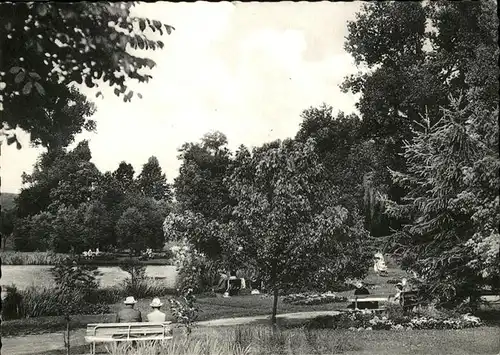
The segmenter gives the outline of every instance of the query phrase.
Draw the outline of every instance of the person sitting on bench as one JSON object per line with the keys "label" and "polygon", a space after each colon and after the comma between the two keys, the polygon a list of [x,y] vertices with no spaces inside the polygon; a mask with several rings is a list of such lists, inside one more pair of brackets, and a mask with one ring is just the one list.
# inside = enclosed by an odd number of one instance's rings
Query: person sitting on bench
{"label": "person sitting on bench", "polygon": [[[370,294],[369,290],[364,286],[362,282],[358,281],[354,285],[356,288],[354,292],[354,296],[366,295]],[[357,309],[377,309],[378,307],[378,302],[368,302],[358,301],[357,304]],[[347,307],[353,309],[356,307],[355,303],[352,303]]]}
{"label": "person sitting on bench", "polygon": [[142,322],[142,317],[141,312],[135,309],[134,308],[134,307],[137,302],[134,298],[133,296],[128,296],[124,302],[125,306],[126,307],[117,313],[116,318],[116,323]]}
{"label": "person sitting on bench", "polygon": [[159,298],[154,298],[151,303],[150,306],[152,307],[153,311],[147,315],[148,322],[154,322],[161,323],[165,322],[166,318],[166,314],[160,311],[160,309],[163,305]]}
{"label": "person sitting on bench", "polygon": [[222,293],[224,293],[227,288],[227,281],[229,277],[226,271],[220,271],[220,278],[216,288],[212,290],[215,292]]}

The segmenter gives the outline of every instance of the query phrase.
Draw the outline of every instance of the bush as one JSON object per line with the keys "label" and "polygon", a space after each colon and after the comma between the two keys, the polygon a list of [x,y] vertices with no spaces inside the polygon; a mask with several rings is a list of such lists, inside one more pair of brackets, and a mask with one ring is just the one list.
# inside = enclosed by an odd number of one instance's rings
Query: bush
{"label": "bush", "polygon": [[175,262],[179,272],[177,280],[177,287],[180,291],[192,288],[193,292],[197,294],[211,290],[214,285],[216,285],[220,278],[219,267],[218,263],[195,251],[192,247],[184,246],[185,247],[172,249],[175,255]]}
{"label": "bush", "polygon": [[146,266],[137,260],[135,259],[130,258],[125,260],[120,263],[119,267],[124,271],[130,274],[131,278],[134,282],[134,280],[144,279],[145,277]]}
{"label": "bush", "polygon": [[2,305],[2,317],[4,320],[45,316],[62,316],[67,312],[72,315],[77,314],[101,314],[109,312],[109,307],[102,304],[93,304],[85,301],[85,295],[79,290],[68,291],[57,288],[40,288],[30,287],[24,290],[18,290],[14,287],[9,287],[7,296]]}
{"label": "bush", "polygon": [[85,295],[84,300],[89,303],[96,304],[113,304],[119,301],[126,296],[123,288],[117,287],[107,287],[109,288],[88,289]]}
{"label": "bush", "polygon": [[297,305],[314,305],[331,303],[340,302],[345,302],[348,298],[331,293],[325,293],[321,294],[315,293],[299,293],[297,294],[291,294],[283,297],[282,302]]}
{"label": "bush", "polygon": [[136,298],[144,298],[159,297],[165,295],[171,295],[176,293],[176,290],[168,287],[161,281],[159,281],[143,278],[145,279],[127,279],[123,281],[121,285],[122,295],[125,296],[133,296]]}
{"label": "bush", "polygon": [[50,251],[46,252],[27,252],[9,251],[7,252],[1,252],[0,254],[2,261],[2,265],[55,265],[69,258],[70,254],[56,253]]}
{"label": "bush", "polygon": [[64,289],[75,290],[85,290],[98,288],[97,276],[102,275],[95,266],[80,265],[71,259],[65,259],[54,266],[51,270],[51,272],[54,277],[57,286]]}
{"label": "bush", "polygon": [[369,311],[353,311],[349,312],[343,312],[337,315],[317,317],[308,322],[307,329],[343,329],[358,330],[362,329],[371,330],[425,329],[460,329],[476,327],[482,324],[479,318],[467,314],[459,316],[438,319],[413,315],[414,316],[401,316],[398,312],[393,313],[394,318],[390,318],[390,315],[381,317]]}

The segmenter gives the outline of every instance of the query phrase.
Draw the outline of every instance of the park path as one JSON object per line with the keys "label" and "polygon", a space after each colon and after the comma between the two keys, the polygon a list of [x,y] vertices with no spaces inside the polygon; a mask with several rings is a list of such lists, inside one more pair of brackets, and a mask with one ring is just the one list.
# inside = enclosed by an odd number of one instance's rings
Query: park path
{"label": "park path", "polygon": [[[60,350],[64,349],[63,335],[63,331],[56,333],[51,333],[32,335],[9,337],[2,337],[2,342],[1,355],[27,355],[41,353],[56,350]],[[213,320],[197,322],[197,326],[202,327],[225,326],[232,326],[263,322],[271,320],[268,314],[263,316],[254,316],[248,317],[228,318]],[[313,312],[305,312],[278,314],[277,319],[310,319],[322,315],[335,315],[339,313],[338,311],[317,311]],[[85,334],[85,329],[79,329],[72,332],[71,337],[71,346],[81,346],[85,344],[84,336]]]}

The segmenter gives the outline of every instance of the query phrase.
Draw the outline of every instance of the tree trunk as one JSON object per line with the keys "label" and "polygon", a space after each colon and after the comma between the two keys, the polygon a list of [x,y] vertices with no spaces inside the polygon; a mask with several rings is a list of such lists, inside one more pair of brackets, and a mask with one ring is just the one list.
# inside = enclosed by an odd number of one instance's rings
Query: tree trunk
{"label": "tree trunk", "polygon": [[66,318],[66,345],[67,355],[70,355],[70,318],[68,315]]}
{"label": "tree trunk", "polygon": [[272,316],[271,321],[273,328],[273,330],[276,329],[276,323],[277,307],[279,292],[277,287],[275,286],[273,294],[274,296],[273,303]]}

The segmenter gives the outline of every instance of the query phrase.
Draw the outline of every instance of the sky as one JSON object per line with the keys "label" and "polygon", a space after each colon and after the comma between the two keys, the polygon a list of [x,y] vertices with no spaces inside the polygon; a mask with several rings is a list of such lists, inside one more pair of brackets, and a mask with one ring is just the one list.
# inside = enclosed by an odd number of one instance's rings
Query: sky
{"label": "sky", "polygon": [[[164,50],[141,52],[156,62],[157,66],[151,70],[152,80],[146,84],[131,82],[131,87],[143,95],[143,99],[135,98],[127,104],[112,94],[112,90],[106,87],[95,89],[82,88],[82,92],[96,104],[97,111],[92,117],[97,123],[97,132],[79,134],[70,149],[83,139],[89,140],[93,162],[102,172],[115,170],[121,161],[132,163],[137,175],[150,156],[156,156],[170,183],[177,176],[181,161],[177,159],[179,147],[186,142],[196,142],[208,131],[221,131],[227,136],[229,148],[235,150],[241,143],[251,148],[276,139],[292,138],[299,128],[302,110],[326,103],[337,111],[356,112],[354,105],[358,98],[353,95],[342,93],[339,87],[344,77],[358,71],[351,56],[344,50],[347,22],[354,19],[361,6],[362,2],[287,2],[267,3],[209,2],[181,3],[158,2],[141,4],[132,9],[135,15],[156,19],[175,27],[171,35],[164,35],[162,40],[165,44]],[[22,186],[21,176],[23,172],[30,173],[37,158],[43,149],[29,147],[29,136],[21,133],[22,150],[2,144],[1,160],[1,192],[18,192]],[[99,89],[105,97],[94,98]]]}

